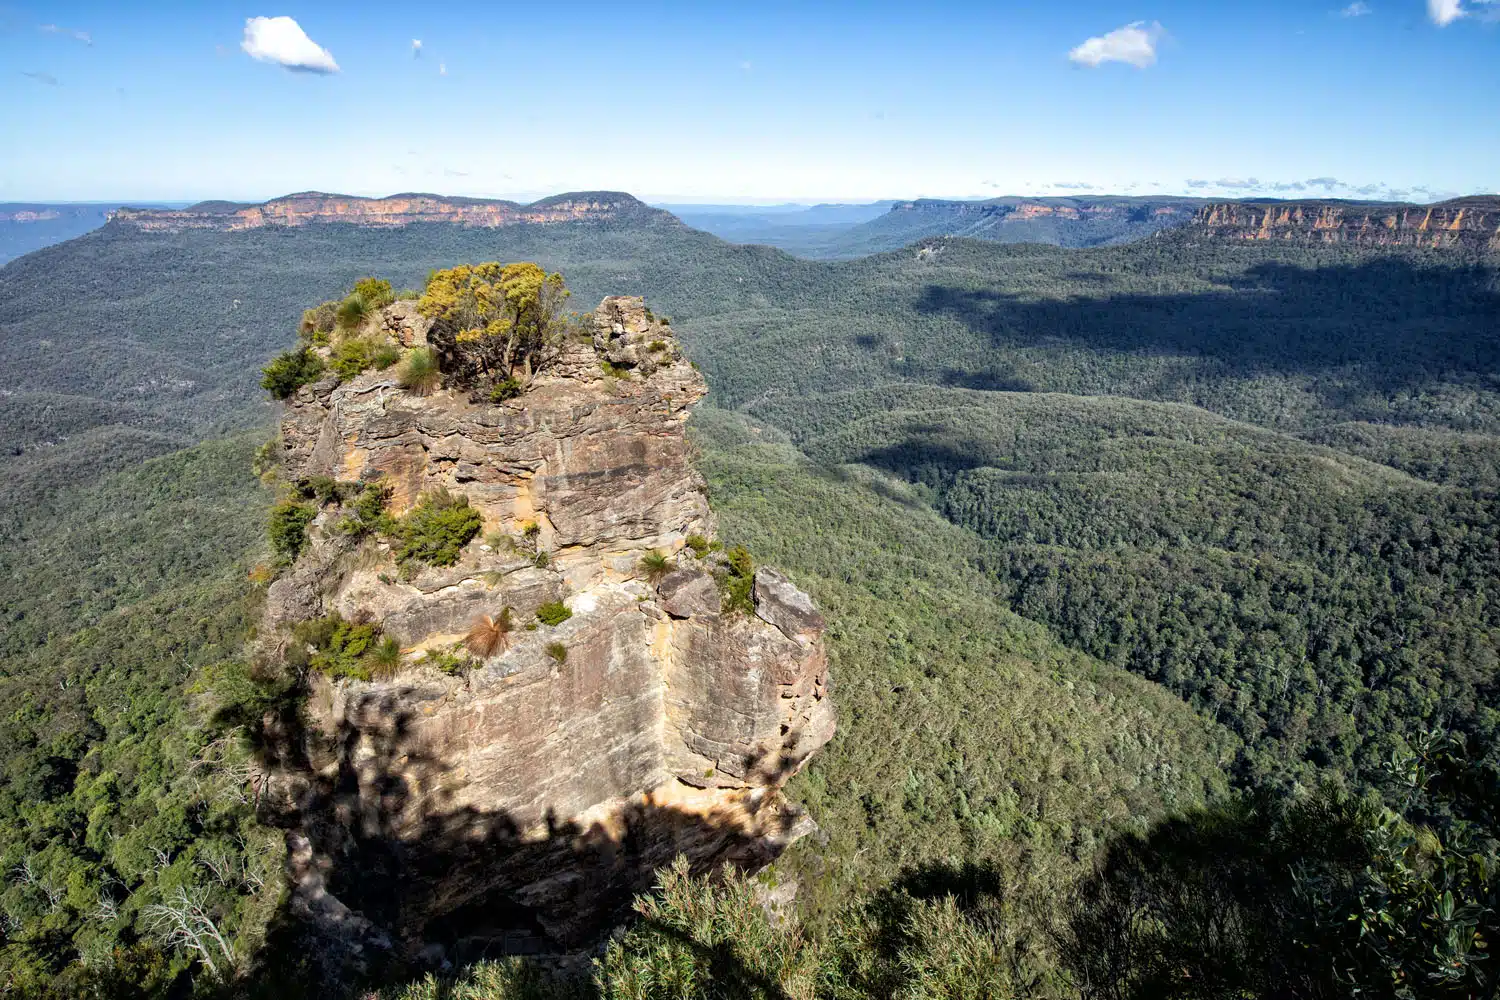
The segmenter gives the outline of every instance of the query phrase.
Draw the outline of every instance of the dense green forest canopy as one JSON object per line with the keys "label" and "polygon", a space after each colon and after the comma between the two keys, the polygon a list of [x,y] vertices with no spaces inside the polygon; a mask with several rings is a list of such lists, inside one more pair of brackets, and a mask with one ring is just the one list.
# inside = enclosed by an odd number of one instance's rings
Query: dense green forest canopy
{"label": "dense green forest canopy", "polygon": [[[867,259],[817,264],[656,221],[614,225],[142,233],[113,225],[0,268],[0,410],[8,432],[1,461],[0,824],[6,870],[0,967],[16,991],[211,988],[198,958],[154,929],[180,888],[230,930],[235,968],[256,969],[257,944],[279,902],[263,873],[278,857],[244,801],[201,775],[222,772],[231,720],[205,691],[260,698],[233,668],[254,615],[268,495],[249,470],[274,413],[256,384],[269,357],[293,344],[301,312],[371,274],[419,288],[430,270],[487,259],[526,259],[565,273],[581,309],[608,293],[640,294],[667,315],[713,389],[693,424],[726,539],[793,573],[829,612],[841,734],[791,786],[825,830],[782,863],[800,878],[808,935],[844,934],[871,898],[945,865],[987,885],[978,941],[1003,991],[1077,995],[1104,973],[1073,966],[1094,933],[1126,881],[1212,842],[1221,853],[1305,842],[1305,822],[1401,832],[1424,827],[1493,853],[1493,808],[1426,803],[1390,781],[1393,764],[1431,727],[1465,736],[1464,758],[1492,781],[1497,697],[1500,446],[1500,289],[1495,258],[1452,252],[1206,243],[1183,230],[1125,246],[1077,251],[940,238]],[[901,969],[832,967],[842,980],[890,985],[978,925],[920,910],[952,933],[928,947],[900,937]],[[1337,869],[1316,908],[1289,886],[1282,910],[1230,900],[1247,921],[1347,910],[1361,870]],[[1327,814],[1234,813],[1234,795],[1328,787]],[[1099,996],[1129,995],[1184,959],[1156,941]],[[1362,860],[1391,877],[1414,856],[1393,848]],[[1450,880],[1461,901],[1489,891],[1455,868]],[[1270,991],[1292,961],[1237,989]]]}

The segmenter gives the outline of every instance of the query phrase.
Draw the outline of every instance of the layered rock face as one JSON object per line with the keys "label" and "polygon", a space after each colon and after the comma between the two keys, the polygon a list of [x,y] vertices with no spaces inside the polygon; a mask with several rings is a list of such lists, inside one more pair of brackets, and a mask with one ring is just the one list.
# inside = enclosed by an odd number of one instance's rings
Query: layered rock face
{"label": "layered rock face", "polygon": [[[309,548],[270,590],[260,643],[285,646],[293,624],[337,612],[346,620],[376,622],[403,647],[402,666],[381,681],[312,679],[304,732],[289,732],[282,752],[282,803],[292,825],[304,913],[418,946],[427,939],[463,937],[505,910],[555,944],[577,944],[607,921],[621,900],[649,884],[652,870],[684,852],[701,868],[722,862],[762,865],[809,826],[777,790],[834,732],[820,615],[805,594],[771,568],[754,572],[752,609],[721,611],[722,556],[706,547],[715,525],[682,428],[690,408],[707,391],[701,376],[682,357],[669,327],[649,317],[640,299],[608,298],[595,310],[593,339],[575,338],[520,398],[493,405],[445,388],[423,397],[404,390],[389,373],[369,372],[341,385],[331,378],[299,390],[282,421],[282,464],[286,477],[381,483],[389,489],[388,512],[397,516],[437,488],[464,495],[485,523],[454,566],[401,573],[388,541],[351,539],[335,528],[343,512],[326,507],[309,528]],[[426,665],[461,642],[480,616],[498,617],[508,607],[516,626],[507,639],[457,676]],[[406,303],[396,303],[374,325],[407,344],[426,342],[429,324]],[[560,600],[573,614],[556,627],[537,622],[537,608]],[[667,555],[666,567],[642,568],[647,553]]]}
{"label": "layered rock face", "polygon": [[121,208],[110,216],[114,222],[146,230],[174,232],[192,229],[235,231],[273,226],[284,227],[337,223],[374,227],[396,227],[419,223],[442,223],[488,228],[524,224],[547,224],[582,220],[611,221],[629,218],[671,217],[652,209],[626,193],[592,192],[559,195],[526,205],[500,200],[449,198],[426,194],[398,195],[377,199],[310,192],[286,196],[256,205],[207,203],[180,210],[149,210]]}
{"label": "layered rock face", "polygon": [[1241,240],[1297,240],[1368,245],[1500,250],[1500,199],[1477,197],[1457,199],[1428,206],[1405,205],[1367,205],[1345,202],[1222,203],[1203,206],[1193,218],[1194,227],[1213,237]]}

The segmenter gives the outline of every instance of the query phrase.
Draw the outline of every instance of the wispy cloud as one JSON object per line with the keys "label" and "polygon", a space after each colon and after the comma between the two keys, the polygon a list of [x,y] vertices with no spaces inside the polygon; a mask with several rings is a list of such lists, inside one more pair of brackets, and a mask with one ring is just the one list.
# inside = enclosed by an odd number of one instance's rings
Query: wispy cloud
{"label": "wispy cloud", "polygon": [[1445,26],[1467,15],[1461,0],[1428,0],[1428,12],[1433,22],[1440,26]]}
{"label": "wispy cloud", "polygon": [[46,72],[32,71],[22,71],[22,75],[43,84],[55,87],[60,86],[60,81],[54,76]]}
{"label": "wispy cloud", "polygon": [[439,76],[445,77],[449,74],[445,62],[440,62],[438,69]]}
{"label": "wispy cloud", "polygon": [[278,64],[289,70],[317,74],[330,74],[339,72],[339,68],[331,53],[313,41],[293,18],[285,16],[272,17],[254,17],[247,19],[241,48],[254,59]]}
{"label": "wispy cloud", "polygon": [[92,37],[88,32],[64,27],[50,23],[37,26],[39,30],[48,33],[67,36],[89,46],[93,45]]}
{"label": "wispy cloud", "polygon": [[422,54],[423,44],[421,39],[411,39],[411,49],[413,58],[420,58],[421,54]]}
{"label": "wispy cloud", "polygon": [[1215,191],[1227,193],[1229,197],[1246,197],[1254,195],[1275,195],[1295,198],[1299,196],[1318,198],[1348,198],[1381,201],[1403,201],[1415,197],[1424,201],[1434,201],[1454,196],[1454,192],[1436,190],[1423,186],[1400,187],[1384,182],[1356,184],[1325,176],[1293,181],[1262,181],[1256,178],[1191,179],[1184,182],[1188,190],[1210,195]]}
{"label": "wispy cloud", "polygon": [[1069,59],[1075,63],[1096,68],[1108,62],[1121,62],[1143,70],[1157,61],[1157,45],[1166,33],[1158,22],[1137,21],[1100,36],[1088,39],[1069,52]]}
{"label": "wispy cloud", "polygon": [[1362,0],[1356,0],[1347,6],[1340,12],[1342,17],[1351,18],[1366,16],[1373,13],[1372,8]]}

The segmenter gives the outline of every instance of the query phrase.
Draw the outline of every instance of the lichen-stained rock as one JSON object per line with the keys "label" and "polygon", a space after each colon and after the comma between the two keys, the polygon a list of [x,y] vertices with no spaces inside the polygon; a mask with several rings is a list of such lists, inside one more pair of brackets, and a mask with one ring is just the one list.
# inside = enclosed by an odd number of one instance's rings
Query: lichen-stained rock
{"label": "lichen-stained rock", "polygon": [[[484,525],[451,566],[398,565],[394,543],[375,534],[356,539],[339,525],[345,511],[332,504],[311,524],[307,551],[270,589],[259,646],[274,657],[298,621],[331,614],[378,625],[403,651],[394,673],[374,682],[312,676],[305,711],[280,723],[278,802],[303,846],[295,875],[321,895],[298,912],[340,915],[330,934],[364,923],[414,954],[454,927],[519,908],[558,945],[582,942],[680,852],[702,870],[725,861],[753,867],[766,863],[812,824],[778,790],[834,732],[821,618],[810,599],[774,569],[760,568],[754,581],[755,612],[722,613],[716,559],[692,556],[685,540],[715,534],[703,481],[692,465],[682,425],[707,388],[664,324],[637,298],[607,298],[594,313],[594,339],[574,339],[520,397],[493,405],[448,387],[424,396],[405,391],[390,371],[307,385],[291,399],[280,430],[285,478],[378,482],[388,491],[387,513],[400,516],[437,488],[466,497]],[[402,344],[421,344],[427,328],[408,302],[383,311],[380,328]],[[642,557],[661,552],[676,565],[653,583],[644,577]],[[539,621],[537,610],[562,600],[571,615],[554,626]],[[478,645],[470,629],[508,619],[510,629]]]}

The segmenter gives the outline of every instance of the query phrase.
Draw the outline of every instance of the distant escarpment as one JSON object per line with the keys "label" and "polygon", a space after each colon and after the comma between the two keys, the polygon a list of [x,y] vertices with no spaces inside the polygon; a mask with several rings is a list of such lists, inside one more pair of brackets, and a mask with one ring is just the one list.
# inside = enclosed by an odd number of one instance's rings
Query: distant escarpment
{"label": "distant escarpment", "polygon": [[396,227],[419,223],[448,223],[467,227],[488,228],[524,224],[549,224],[574,221],[674,220],[668,213],[652,209],[630,195],[617,192],[583,192],[558,195],[525,205],[509,201],[437,196],[430,194],[400,194],[378,199],[309,192],[281,197],[261,204],[206,202],[179,210],[121,208],[112,214],[112,222],[145,230],[175,232],[194,229],[233,231],[273,226],[285,227],[337,223],[371,227]]}
{"label": "distant escarpment", "polygon": [[1093,197],[999,198],[983,201],[950,201],[927,199],[896,203],[887,214],[856,228],[872,240],[884,235],[909,241],[930,236],[958,236],[1005,242],[1038,242],[1070,247],[1098,246],[1126,242],[1172,227],[1186,224],[1203,202],[1196,198]]}
{"label": "distant escarpment", "polygon": [[303,678],[303,708],[266,727],[273,809],[287,826],[296,908],[317,927],[362,953],[388,948],[408,961],[575,946],[609,926],[623,904],[678,854],[701,870],[725,862],[758,869],[812,825],[778,790],[834,732],[820,613],[786,577],[715,541],[715,522],[683,426],[706,383],[682,356],[670,326],[634,298],[607,297],[593,313],[562,325],[545,317],[551,280],[529,264],[488,272],[482,266],[438,273],[421,302],[339,308],[358,325],[344,334],[310,310],[311,344],[286,357],[294,374],[368,350],[383,361],[292,385],[276,454],[286,491],[272,534],[293,557],[270,591],[258,640],[265,669]]}
{"label": "distant escarpment", "polygon": [[1217,238],[1250,241],[1284,240],[1367,245],[1500,250],[1500,197],[1467,197],[1426,206],[1403,204],[1374,204],[1338,201],[1285,202],[1235,202],[1208,204],[1197,210],[1192,223],[1194,230]]}

